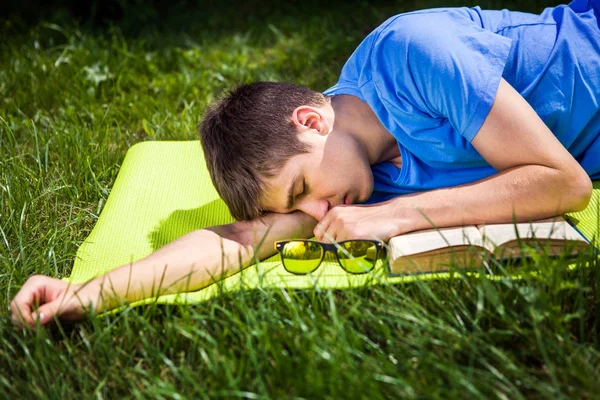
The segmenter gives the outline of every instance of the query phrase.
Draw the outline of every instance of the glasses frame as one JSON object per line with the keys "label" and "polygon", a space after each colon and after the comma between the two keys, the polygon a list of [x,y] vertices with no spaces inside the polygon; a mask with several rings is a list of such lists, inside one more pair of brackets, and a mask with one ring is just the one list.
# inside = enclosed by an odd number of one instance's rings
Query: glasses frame
{"label": "glasses frame", "polygon": [[[328,251],[334,253],[336,261],[341,268],[348,273],[355,275],[360,275],[368,273],[374,269],[378,259],[384,248],[384,244],[382,241],[365,239],[359,239],[349,240],[333,243],[328,243],[307,239],[292,239],[288,240],[275,241],[274,246],[275,250],[279,253],[283,267],[288,272],[297,275],[307,275],[316,271],[320,267]],[[285,264],[283,253],[284,246],[291,242],[306,242],[319,244],[323,249],[321,257],[318,264],[312,271],[305,273],[299,273],[288,270]],[[356,241],[373,243],[376,247],[376,251],[373,266],[371,269],[363,272],[352,272],[347,270],[340,261],[337,251],[341,244],[348,242],[358,242]]]}

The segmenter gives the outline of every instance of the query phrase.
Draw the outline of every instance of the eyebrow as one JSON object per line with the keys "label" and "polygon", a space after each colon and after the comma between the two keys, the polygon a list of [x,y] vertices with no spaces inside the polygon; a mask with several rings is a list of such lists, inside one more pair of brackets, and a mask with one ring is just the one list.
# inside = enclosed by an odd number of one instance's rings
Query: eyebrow
{"label": "eyebrow", "polygon": [[293,202],[294,189],[296,185],[296,183],[298,179],[298,175],[294,175],[296,176],[292,179],[292,182],[288,190],[287,210],[289,210],[292,208]]}

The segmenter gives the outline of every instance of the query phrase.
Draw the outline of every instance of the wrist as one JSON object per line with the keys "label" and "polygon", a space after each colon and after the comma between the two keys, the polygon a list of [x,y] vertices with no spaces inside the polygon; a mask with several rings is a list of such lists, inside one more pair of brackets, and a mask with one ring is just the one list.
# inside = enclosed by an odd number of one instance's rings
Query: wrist
{"label": "wrist", "polygon": [[426,229],[429,225],[421,212],[403,197],[399,196],[382,203],[385,207],[386,213],[391,219],[395,228],[394,237],[408,232],[424,229]]}
{"label": "wrist", "polygon": [[72,309],[78,309],[82,311],[86,311],[91,308],[96,308],[97,300],[99,293],[95,288],[96,287],[95,280],[77,284],[68,283],[62,296],[61,302],[65,308]]}
{"label": "wrist", "polygon": [[105,312],[117,307],[124,301],[130,301],[133,299],[128,299],[123,294],[117,293],[116,289],[111,284],[109,279],[104,275],[86,283],[81,284],[74,292],[76,298],[80,305],[87,310],[94,310],[94,312],[100,313]]}

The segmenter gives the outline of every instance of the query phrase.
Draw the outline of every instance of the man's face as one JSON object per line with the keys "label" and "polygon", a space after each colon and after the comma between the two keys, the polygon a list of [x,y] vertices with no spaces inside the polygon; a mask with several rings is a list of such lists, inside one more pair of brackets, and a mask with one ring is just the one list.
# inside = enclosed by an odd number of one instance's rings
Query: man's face
{"label": "man's face", "polygon": [[294,156],[288,160],[277,176],[266,181],[269,189],[263,196],[260,203],[262,209],[273,212],[284,213],[300,210],[312,216],[317,220],[321,220],[330,208],[340,205],[364,202],[369,198],[373,190],[373,178],[368,160],[357,151],[355,142],[347,139],[342,133],[334,133],[323,135],[309,131],[298,134],[299,140],[310,145],[310,152]]}

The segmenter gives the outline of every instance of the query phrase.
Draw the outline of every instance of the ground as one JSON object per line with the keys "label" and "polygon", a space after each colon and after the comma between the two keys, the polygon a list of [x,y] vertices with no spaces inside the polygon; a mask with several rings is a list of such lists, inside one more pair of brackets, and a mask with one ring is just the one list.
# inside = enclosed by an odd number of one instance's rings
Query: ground
{"label": "ground", "polygon": [[[346,291],[259,291],[230,294],[193,307],[150,306],[34,332],[13,329],[7,311],[9,302],[29,275],[40,273],[61,278],[69,274],[77,250],[97,220],[129,146],[142,140],[197,139],[196,127],[206,104],[236,82],[258,80],[286,80],[323,90],[333,83],[344,61],[366,33],[394,13],[427,7],[476,3],[430,1],[426,2],[306,2],[300,7],[288,2],[154,2],[149,7],[142,2],[112,3],[119,13],[56,7],[4,13],[0,25],[0,205],[0,319],[0,398],[194,398],[223,397],[264,398],[592,398],[600,389],[599,319],[600,277],[596,260],[590,267],[568,268],[565,261],[537,257],[519,268],[521,279],[514,280],[502,266],[489,266],[493,274],[455,275],[453,279]],[[489,1],[481,6],[537,11],[554,3],[520,4],[508,1]]]}

